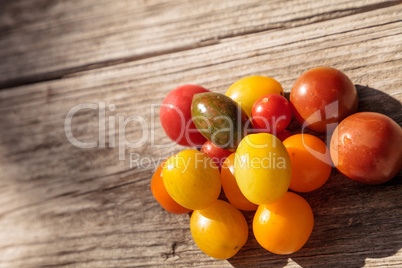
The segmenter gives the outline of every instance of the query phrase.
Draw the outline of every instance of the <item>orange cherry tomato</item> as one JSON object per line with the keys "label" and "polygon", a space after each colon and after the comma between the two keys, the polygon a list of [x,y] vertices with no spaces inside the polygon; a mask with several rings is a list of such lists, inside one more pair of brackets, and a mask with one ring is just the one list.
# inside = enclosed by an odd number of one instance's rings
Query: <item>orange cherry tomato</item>
{"label": "orange cherry tomato", "polygon": [[252,203],[244,197],[239,188],[237,184],[236,180],[234,176],[234,169],[235,153],[233,153],[227,157],[222,166],[221,172],[222,186],[226,196],[229,201],[235,208],[246,211],[255,211],[258,206]]}
{"label": "orange cherry tomato", "polygon": [[201,210],[195,210],[192,214],[190,221],[190,229],[194,241],[201,250],[206,254],[217,259],[227,259],[235,255],[243,246],[246,242],[248,237],[248,224],[242,213],[227,202],[218,199],[213,205]]}
{"label": "orange cherry tomato", "polygon": [[159,166],[158,166],[152,177],[151,184],[151,191],[154,197],[157,201],[163,208],[169,212],[176,214],[183,214],[191,212],[192,211],[180,205],[172,199],[172,198],[168,193],[165,187],[163,182],[162,171],[163,166],[166,161],[165,159]]}
{"label": "orange cherry tomato", "polygon": [[309,192],[319,188],[328,180],[332,169],[329,150],[323,141],[313,135],[307,134],[296,134],[286,139],[283,143],[289,154],[291,162],[292,171],[291,180],[289,188],[294,191],[301,192]]}
{"label": "orange cherry tomato", "polygon": [[273,203],[259,206],[253,220],[253,229],[254,235],[258,243],[264,248],[272,253],[284,255],[294,253],[304,246],[310,236],[313,229],[314,221],[313,211],[307,201],[297,194],[288,191],[281,199]]}

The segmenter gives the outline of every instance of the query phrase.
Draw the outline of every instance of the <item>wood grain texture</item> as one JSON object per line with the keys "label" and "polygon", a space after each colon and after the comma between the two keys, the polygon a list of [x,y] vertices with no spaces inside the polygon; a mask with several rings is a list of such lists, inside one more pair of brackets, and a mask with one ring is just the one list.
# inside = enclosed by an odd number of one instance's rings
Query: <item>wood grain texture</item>
{"label": "wood grain texture", "polygon": [[[251,20],[232,34],[237,25],[230,23],[237,14],[229,11],[256,13],[253,5],[239,9],[240,1],[222,1],[217,5],[223,10],[231,6],[222,16],[228,21],[208,24],[200,19],[202,12],[194,7],[194,2],[167,2],[159,6],[155,2],[135,1],[134,12],[156,15],[143,26],[138,22],[129,26],[146,28],[161,48],[149,46],[149,51],[134,52],[144,56],[106,67],[73,73],[60,79],[1,90],[0,95],[0,239],[0,267],[284,267],[397,267],[402,265],[402,179],[400,174],[390,182],[376,187],[355,184],[334,171],[328,183],[315,192],[303,195],[312,206],[315,216],[315,227],[311,237],[303,249],[289,256],[276,256],[262,249],[254,239],[252,232],[246,245],[235,257],[227,261],[214,260],[203,254],[192,241],[189,229],[189,215],[173,215],[164,211],[153,198],[150,191],[150,180],[154,167],[149,161],[159,161],[184,147],[155,148],[150,139],[140,148],[125,148],[125,160],[119,160],[119,147],[111,147],[109,136],[109,119],[139,115],[149,124],[148,133],[143,132],[138,122],[130,122],[125,129],[127,139],[134,142],[144,135],[155,135],[155,144],[169,144],[158,120],[158,111],[152,116],[151,104],[160,104],[169,90],[184,83],[200,84],[214,91],[224,92],[231,83],[244,76],[257,74],[275,77],[289,91],[295,79],[305,70],[320,65],[329,65],[341,69],[358,85],[360,109],[385,113],[401,124],[402,76],[402,37],[401,4],[342,15],[332,11],[352,7],[359,9],[375,2],[353,1],[316,7],[320,3],[296,1],[291,4],[276,4],[276,11],[261,13],[259,22]],[[83,103],[115,105],[115,111],[106,110],[106,146],[87,149],[77,148],[67,140],[64,128],[65,119],[70,108]],[[68,2],[60,1],[62,16],[53,9],[37,6],[37,12],[26,12],[21,27],[9,22],[2,32],[17,34],[22,28],[32,37],[37,29],[45,29],[63,18],[73,24],[81,20],[105,22],[89,15],[114,10],[110,1],[91,6],[85,1],[74,2],[76,15],[63,11]],[[65,66],[48,64],[56,62],[50,56],[45,64],[32,65],[28,74],[16,64],[2,81],[33,75],[39,80],[56,69],[80,68],[81,64],[67,55],[80,56],[94,42],[109,42],[107,37],[95,37],[88,34],[88,43],[81,43],[66,54]],[[82,142],[99,141],[99,110],[82,109],[73,117],[72,126],[73,135]],[[312,23],[304,22],[274,30],[257,28],[259,23],[279,23],[271,18],[281,14],[310,14]],[[214,28],[226,37],[205,45],[186,48],[167,42],[168,28],[173,37],[189,39],[189,45],[215,35]],[[32,51],[26,46],[27,58],[43,58],[36,46],[46,49],[59,49],[57,43],[62,41],[53,36],[47,45],[33,42]],[[190,13],[169,19],[183,20],[188,16],[188,26],[178,23],[163,29],[166,18],[157,14],[175,14],[179,8]],[[116,36],[109,51],[121,54],[124,37]],[[105,50],[100,49],[90,57],[96,64],[108,59]],[[130,168],[130,153],[138,155],[142,161]],[[185,32],[195,28],[199,23],[205,34],[193,35]],[[129,6],[117,1],[116,12]],[[120,129],[112,132],[118,146]],[[18,53],[18,49],[6,46],[9,52]],[[251,224],[252,213],[244,213]],[[65,37],[64,41],[73,43],[75,39]],[[156,126],[151,130],[152,117]],[[327,12],[328,19],[320,19]]]}
{"label": "wood grain texture", "polygon": [[3,14],[0,19],[0,88],[58,78],[70,73],[150,57],[157,55],[192,49],[220,42],[220,40],[252,33],[274,31],[309,24],[396,5],[402,1],[357,0],[325,1],[294,0],[290,1],[251,1],[247,0],[235,1],[215,1],[211,0],[193,1],[128,1],[95,0],[85,1],[73,0],[69,1],[39,0],[35,1],[18,0],[14,1],[2,1]]}

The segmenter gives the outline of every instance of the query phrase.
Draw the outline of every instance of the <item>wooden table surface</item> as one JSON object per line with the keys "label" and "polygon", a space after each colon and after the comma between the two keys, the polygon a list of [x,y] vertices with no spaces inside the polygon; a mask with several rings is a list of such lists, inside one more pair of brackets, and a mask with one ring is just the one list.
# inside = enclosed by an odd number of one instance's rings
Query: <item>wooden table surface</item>
{"label": "wooden table surface", "polygon": [[[285,257],[272,254],[259,247],[251,231],[247,243],[236,256],[228,260],[215,260],[202,253],[193,242],[189,229],[189,215],[173,215],[163,210],[151,195],[150,182],[155,163],[184,148],[178,145],[161,147],[170,143],[160,125],[157,106],[171,89],[183,84],[199,84],[213,91],[224,93],[231,84],[240,78],[251,75],[274,76],[288,93],[295,79],[304,71],[313,67],[325,65],[341,69],[356,83],[360,99],[359,110],[383,112],[402,125],[402,1],[352,0],[313,1],[309,0],[274,1],[224,0],[178,1],[158,0],[70,0],[0,0],[0,267],[299,267],[402,267],[402,179],[400,174],[388,183],[378,186],[364,186],[350,181],[334,170],[328,182],[319,190],[303,195],[311,205],[315,216],[314,230],[307,244],[297,253]],[[76,112],[71,120],[71,133],[68,132],[68,113]],[[244,213],[250,224],[254,214]]]}

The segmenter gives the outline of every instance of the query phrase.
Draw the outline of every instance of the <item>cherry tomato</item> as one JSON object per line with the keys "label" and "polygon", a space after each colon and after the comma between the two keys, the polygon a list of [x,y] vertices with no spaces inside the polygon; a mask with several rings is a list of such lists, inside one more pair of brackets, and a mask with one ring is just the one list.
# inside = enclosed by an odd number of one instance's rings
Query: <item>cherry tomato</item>
{"label": "cherry tomato", "polygon": [[191,106],[194,94],[210,91],[200,86],[194,85],[183,85],[171,91],[164,99],[160,111],[160,119],[162,126],[168,137],[177,143],[184,146],[201,146],[206,140],[202,134],[196,129],[191,117]]}
{"label": "cherry tomato", "polygon": [[257,241],[262,247],[271,252],[277,254],[290,254],[295,252],[302,248],[307,241],[313,229],[314,221],[313,211],[307,201],[297,194],[288,191],[282,198],[274,203],[259,206],[255,214],[253,221],[253,229],[254,235]]}
{"label": "cherry tomato", "polygon": [[192,118],[195,125],[198,129],[205,137],[216,145],[227,150],[234,151],[243,137],[247,135],[251,127],[251,123],[248,116],[238,104],[227,96],[219,93],[208,92],[210,93],[206,93],[196,94],[193,99],[191,110]]}
{"label": "cherry tomato", "polygon": [[319,67],[308,70],[304,73],[295,81],[290,94],[290,101],[292,105],[293,113],[299,122],[314,131],[322,133],[327,132],[332,132],[338,123],[352,113],[356,112],[358,104],[358,100],[356,88],[350,79],[342,72],[336,69],[328,67]]}
{"label": "cherry tomato", "polygon": [[371,112],[360,112],[352,115],[343,120],[337,127],[332,136],[330,146],[331,156],[335,166],[339,171],[352,180],[367,184],[380,184],[391,180],[401,170],[402,164],[402,129],[397,123],[387,116],[382,114]]}
{"label": "cherry tomato", "polygon": [[237,184],[236,180],[234,176],[234,167],[235,153],[233,153],[227,157],[222,166],[221,173],[221,180],[222,186],[226,196],[229,201],[235,208],[246,211],[255,211],[258,206],[254,204],[247,200],[241,192]]}
{"label": "cherry tomato", "polygon": [[276,137],[282,142],[292,135],[292,133],[291,132],[287,130],[284,130],[280,132],[281,133],[276,134]]}
{"label": "cherry tomato", "polygon": [[165,162],[164,160],[157,168],[152,177],[151,184],[151,191],[154,197],[163,208],[169,212],[176,214],[183,214],[191,212],[192,211],[188,209],[183,207],[173,200],[166,190],[166,189],[163,183],[162,174],[162,169]]}
{"label": "cherry tomato", "polygon": [[283,143],[289,153],[292,169],[292,174],[289,188],[294,191],[299,192],[309,192],[319,188],[327,181],[331,173],[332,165],[329,150],[323,141],[313,135],[307,134],[296,134],[286,139]]}
{"label": "cherry tomato", "polygon": [[227,259],[235,255],[243,246],[246,242],[248,237],[248,225],[242,213],[227,202],[218,199],[213,205],[201,210],[195,210],[192,214],[190,221],[190,228],[193,239],[199,248],[206,254],[217,259]]}
{"label": "cherry tomato", "polygon": [[289,187],[291,176],[291,163],[288,153],[280,140],[273,135],[266,133],[261,133],[257,134],[251,134],[245,137],[240,143],[236,151],[235,158],[234,174],[238,185],[243,195],[251,202],[257,205],[275,202],[285,194]]}
{"label": "cherry tomato", "polygon": [[221,189],[221,181],[219,169],[211,159],[203,153],[192,149],[187,149],[167,159],[162,171],[163,181],[167,191],[172,198],[179,204],[184,207],[192,210],[205,208],[215,202],[219,196]]}
{"label": "cherry tomato", "polygon": [[251,111],[252,117],[253,126],[257,131],[269,133],[276,134],[284,130],[289,124],[291,120],[292,116],[291,107],[289,103],[286,98],[280,95],[273,94],[269,94],[264,96],[257,100],[253,106]]}
{"label": "cherry tomato", "polygon": [[202,152],[211,158],[215,163],[218,167],[220,170],[222,165],[225,160],[232,152],[229,151],[219,147],[213,144],[212,142],[208,141],[206,142],[205,142],[201,148],[201,152]]}
{"label": "cherry tomato", "polygon": [[283,89],[280,83],[274,79],[270,77],[258,76],[250,76],[241,79],[232,84],[226,92],[225,94],[238,103],[242,107],[249,117],[251,117],[251,111],[252,107],[257,100],[263,96],[269,94],[276,94],[283,95]]}

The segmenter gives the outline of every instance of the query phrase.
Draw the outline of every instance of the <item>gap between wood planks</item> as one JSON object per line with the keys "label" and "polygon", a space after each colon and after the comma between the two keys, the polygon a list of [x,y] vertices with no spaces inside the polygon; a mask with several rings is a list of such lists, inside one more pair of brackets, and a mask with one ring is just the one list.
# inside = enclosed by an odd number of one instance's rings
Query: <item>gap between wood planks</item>
{"label": "gap between wood planks", "polygon": [[402,3],[402,0],[392,0],[381,3],[368,5],[362,7],[345,9],[340,9],[329,12],[325,12],[318,15],[303,17],[277,23],[265,25],[248,30],[245,30],[238,33],[218,35],[217,37],[199,41],[193,44],[164,50],[147,53],[130,57],[126,57],[89,64],[36,75],[21,77],[17,79],[11,79],[0,83],[0,90],[15,87],[37,83],[54,80],[61,79],[65,77],[73,76],[85,71],[88,71],[143,59],[185,51],[218,44],[222,40],[246,35],[250,35],[267,31],[272,31],[290,28],[292,23],[299,22],[305,20],[316,19],[308,23],[302,23],[294,27],[299,27],[307,25],[335,19],[353,15],[372,11],[378,9],[394,6]]}

